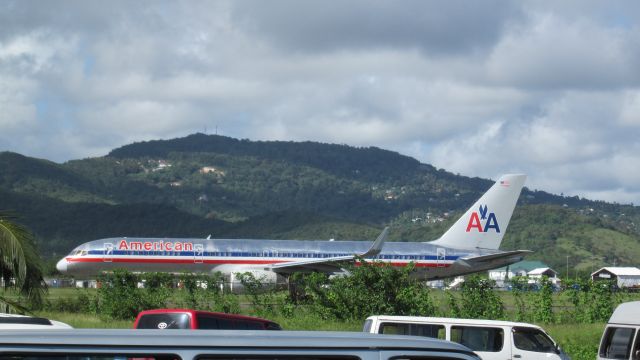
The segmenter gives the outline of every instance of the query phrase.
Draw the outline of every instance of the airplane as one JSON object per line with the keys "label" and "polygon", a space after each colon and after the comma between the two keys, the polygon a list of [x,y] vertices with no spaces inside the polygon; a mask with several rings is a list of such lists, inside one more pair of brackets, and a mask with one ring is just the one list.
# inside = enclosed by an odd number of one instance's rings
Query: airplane
{"label": "airplane", "polygon": [[389,231],[386,227],[373,243],[361,241],[282,240],[252,239],[144,238],[108,238],[91,241],[78,246],[57,263],[57,269],[62,273],[86,279],[107,271],[122,268],[134,272],[168,272],[172,273],[193,272],[221,272],[225,278],[237,291],[241,291],[239,274],[249,272],[266,284],[276,284],[285,283],[289,275],[295,272],[322,272],[334,275],[348,274],[344,264],[355,263],[361,260],[386,262],[394,266],[405,266],[412,262],[416,268],[413,276],[425,280],[433,280],[463,275],[497,268],[520,261],[531,251],[526,250],[500,251],[499,247],[527,176],[518,173],[501,176],[490,189],[465,212],[439,239],[428,242],[385,242]]}

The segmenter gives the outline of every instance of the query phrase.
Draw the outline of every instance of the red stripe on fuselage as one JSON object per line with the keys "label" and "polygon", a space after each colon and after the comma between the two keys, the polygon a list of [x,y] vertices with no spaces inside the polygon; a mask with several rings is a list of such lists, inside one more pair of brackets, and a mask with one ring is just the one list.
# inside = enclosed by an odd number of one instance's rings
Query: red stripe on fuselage
{"label": "red stripe on fuselage", "polygon": [[[142,258],[111,258],[107,261],[102,258],[77,258],[67,257],[66,260],[71,263],[127,263],[140,263],[177,264],[212,264],[219,265],[223,264],[246,265],[257,265],[274,264],[287,263],[296,261],[270,260],[240,260],[224,259],[218,260],[202,259],[201,263],[199,258],[196,263],[194,259],[176,259]],[[451,265],[450,263],[440,264],[436,263],[414,262],[416,267],[447,267]],[[407,266],[410,262],[391,262],[381,261],[395,267],[402,267]]]}

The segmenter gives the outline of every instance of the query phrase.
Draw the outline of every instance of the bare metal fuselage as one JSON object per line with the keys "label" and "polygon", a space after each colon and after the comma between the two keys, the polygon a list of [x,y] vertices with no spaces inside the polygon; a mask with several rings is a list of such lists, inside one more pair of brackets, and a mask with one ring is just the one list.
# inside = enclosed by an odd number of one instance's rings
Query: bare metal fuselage
{"label": "bare metal fuselage", "polygon": [[[224,273],[261,270],[270,272],[270,266],[278,264],[336,258],[366,251],[370,243],[362,241],[306,241],[296,240],[190,239],[128,238],[107,238],[88,242],[78,247],[58,263],[58,268],[63,272],[82,278],[92,277],[102,272],[121,268],[136,272],[213,272],[220,271]],[[428,243],[408,242],[388,242],[380,254],[369,260],[381,261],[396,266],[405,266],[412,262],[415,267],[415,276],[424,279],[435,279],[451,277],[498,267],[521,260],[508,257],[471,266],[467,263],[460,263],[459,259],[490,254],[500,254],[500,250],[465,250],[442,247]],[[274,271],[280,274],[286,274],[290,272],[286,268]]]}

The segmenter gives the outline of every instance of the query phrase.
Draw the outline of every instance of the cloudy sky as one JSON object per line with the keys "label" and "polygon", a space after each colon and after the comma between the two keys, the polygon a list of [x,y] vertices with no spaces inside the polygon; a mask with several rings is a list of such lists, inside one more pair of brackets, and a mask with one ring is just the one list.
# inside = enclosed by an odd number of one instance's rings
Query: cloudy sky
{"label": "cloudy sky", "polygon": [[319,1],[53,1],[0,0],[0,149],[59,162],[102,155],[116,147],[136,141],[174,138],[200,131],[256,140],[307,140],[391,149],[458,174],[495,178],[506,172],[527,172],[529,188],[618,202],[640,204],[640,1],[412,1]]}

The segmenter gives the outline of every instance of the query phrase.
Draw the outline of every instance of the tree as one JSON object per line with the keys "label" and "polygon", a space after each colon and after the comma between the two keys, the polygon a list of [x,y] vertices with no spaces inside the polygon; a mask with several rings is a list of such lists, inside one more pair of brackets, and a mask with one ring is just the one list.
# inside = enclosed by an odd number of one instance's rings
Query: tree
{"label": "tree", "polygon": [[[18,300],[6,296],[6,292],[0,296],[0,309],[5,312],[27,312],[29,306],[35,307],[41,305],[46,288],[42,275],[41,260],[34,247],[33,235],[23,226],[15,222],[15,217],[5,212],[0,212],[0,269],[5,290],[13,290],[17,292]],[[21,299],[26,299],[27,305],[22,304]]]}

